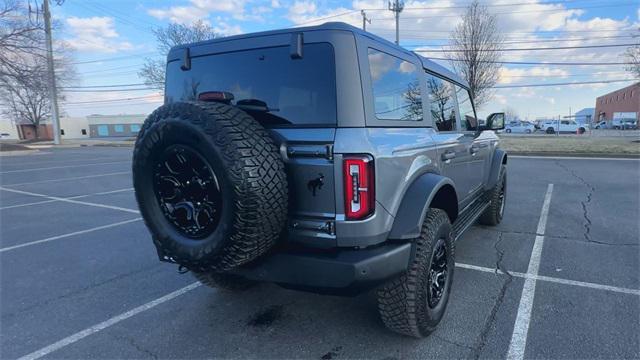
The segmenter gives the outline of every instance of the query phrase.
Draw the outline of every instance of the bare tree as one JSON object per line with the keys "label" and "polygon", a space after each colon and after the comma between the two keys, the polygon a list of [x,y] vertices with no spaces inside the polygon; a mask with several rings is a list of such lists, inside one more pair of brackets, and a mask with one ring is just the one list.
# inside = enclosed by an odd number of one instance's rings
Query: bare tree
{"label": "bare tree", "polygon": [[18,71],[20,66],[20,59],[30,56],[44,56],[44,44],[38,41],[42,36],[44,30],[42,14],[37,9],[31,9],[29,5],[23,1],[13,0],[4,0],[0,6],[0,74],[5,75]]}
{"label": "bare tree", "polygon": [[500,66],[497,62],[501,59],[504,41],[504,37],[499,33],[496,16],[489,13],[487,7],[474,0],[468,7],[461,23],[457,25],[451,35],[451,51],[448,56],[455,71],[469,83],[471,95],[478,108],[489,101],[492,95],[492,88],[498,82]]}
{"label": "bare tree", "polygon": [[515,121],[520,120],[519,114],[518,114],[517,110],[512,107],[508,106],[501,111],[505,113],[505,117],[507,121]]}
{"label": "bare tree", "polygon": [[[29,19],[29,16],[41,17],[36,10],[29,9],[23,2],[14,2],[7,0],[0,11],[3,15],[0,21],[0,44],[3,48],[0,52],[0,112],[12,119],[16,123],[27,121],[35,126],[36,137],[42,121],[50,117],[51,104],[48,72],[46,56],[44,30],[38,20]],[[76,79],[70,51],[63,42],[57,42],[54,48],[54,67],[57,85],[62,86],[70,84]],[[64,101],[64,94],[59,91],[59,101]],[[5,44],[9,51],[5,51]]]}
{"label": "bare tree", "polygon": [[[640,78],[640,43],[636,43],[636,44],[630,47],[625,51],[624,56],[626,60],[629,64],[627,65],[626,70],[630,72],[635,78]],[[638,31],[636,37],[640,37],[640,31]]]}
{"label": "bare tree", "polygon": [[157,49],[162,58],[158,59],[147,58],[138,74],[148,86],[163,90],[165,79],[165,73],[166,57],[169,51],[173,46],[216,38],[218,35],[211,26],[201,20],[199,20],[190,25],[176,24],[170,24],[163,28],[158,28],[153,30],[155,36],[157,41]]}

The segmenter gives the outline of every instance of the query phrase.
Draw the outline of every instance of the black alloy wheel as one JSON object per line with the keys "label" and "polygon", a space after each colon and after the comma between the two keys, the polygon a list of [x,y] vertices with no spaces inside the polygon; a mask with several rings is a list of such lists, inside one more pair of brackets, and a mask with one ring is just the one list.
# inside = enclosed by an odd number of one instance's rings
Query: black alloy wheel
{"label": "black alloy wheel", "polygon": [[167,148],[158,158],[154,166],[154,192],[165,218],[183,235],[193,239],[201,239],[210,235],[215,231],[220,221],[222,210],[222,196],[219,182],[214,171],[205,158],[192,148],[181,144],[177,144]]}
{"label": "black alloy wheel", "polygon": [[432,309],[436,307],[440,302],[446,287],[448,272],[447,264],[448,264],[445,239],[440,238],[437,242],[433,251],[428,278],[428,306]]}

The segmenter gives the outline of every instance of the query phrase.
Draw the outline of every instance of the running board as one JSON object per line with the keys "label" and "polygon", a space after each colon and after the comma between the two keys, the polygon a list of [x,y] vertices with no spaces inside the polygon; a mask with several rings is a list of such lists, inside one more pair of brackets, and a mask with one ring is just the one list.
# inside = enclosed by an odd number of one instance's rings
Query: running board
{"label": "running board", "polygon": [[482,197],[472,204],[465,209],[459,216],[453,224],[452,228],[455,243],[458,239],[469,227],[473,225],[480,216],[490,205],[490,201],[486,201],[484,197]]}

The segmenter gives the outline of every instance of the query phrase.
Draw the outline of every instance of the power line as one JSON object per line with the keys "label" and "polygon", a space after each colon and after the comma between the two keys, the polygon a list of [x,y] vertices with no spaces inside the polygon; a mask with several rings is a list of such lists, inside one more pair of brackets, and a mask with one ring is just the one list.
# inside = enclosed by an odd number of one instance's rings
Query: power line
{"label": "power line", "polygon": [[[588,66],[592,65],[596,66],[611,65],[632,65],[632,63],[626,62],[597,62],[593,63],[575,62],[527,62],[505,61],[480,61],[478,62],[487,63],[503,64],[520,65],[542,65],[575,66]],[[465,61],[463,60],[431,57],[426,58],[432,60],[457,61]],[[421,52],[420,50],[415,52]]]}
{"label": "power line", "polygon": [[529,87],[541,87],[562,86],[577,85],[594,84],[615,83],[620,82],[639,81],[636,79],[616,79],[614,80],[591,81],[577,82],[551,83],[541,84],[527,84],[515,85],[493,86],[494,89],[518,88]]}
{"label": "power line", "polygon": [[[629,44],[622,44],[600,45],[571,46],[552,47],[524,48],[517,48],[495,49],[487,49],[482,51],[494,52],[511,51],[528,51],[561,50],[574,49],[597,48],[624,47],[635,46],[634,42]],[[422,49],[414,51],[418,52],[443,52],[447,53],[452,52],[461,52],[478,51],[473,49],[447,49],[449,50],[441,49]]]}
{"label": "power line", "polygon": [[297,23],[294,25],[302,25],[316,22],[324,20],[342,16],[358,12],[361,10],[350,10],[352,11],[348,11],[341,13],[337,14],[323,17],[314,19],[308,20],[304,22]]}
{"label": "power line", "polygon": [[71,64],[76,65],[83,64],[96,63],[103,62],[116,61],[137,57],[141,57],[147,55],[155,55],[158,53],[154,51],[155,52],[151,52],[136,54],[107,58],[97,59],[85,61],[76,62],[72,62]]}
{"label": "power line", "polygon": [[[600,8],[610,8],[631,6],[635,6],[637,3],[619,3],[619,4],[591,6],[578,7],[572,8],[563,8],[549,9],[531,10],[515,11],[501,12],[493,13],[496,15],[521,14],[519,13],[544,13],[565,12],[575,10],[580,10]],[[403,17],[403,20],[410,19],[417,19],[440,18],[446,18],[459,17],[462,15],[459,14],[455,15],[442,15],[420,16],[411,16]],[[374,18],[371,20],[382,21],[387,21],[394,20],[391,18]],[[409,7],[405,10],[411,10]]]}
{"label": "power line", "polygon": [[103,100],[83,101],[79,102],[68,102],[65,104],[70,105],[86,104],[105,103],[117,102],[133,100],[147,99],[151,99],[151,97],[156,96],[158,95],[156,94],[152,94],[148,95],[135,97],[119,98],[115,99]]}
{"label": "power line", "polygon": [[131,84],[127,84],[107,85],[94,85],[78,86],[74,86],[62,87],[60,88],[72,89],[93,88],[105,88],[126,87],[141,86],[148,85],[145,83],[129,83]]}
{"label": "power line", "polygon": [[[490,7],[506,7],[513,6],[536,5],[559,5],[569,3],[573,3],[573,0],[567,0],[563,1],[541,2],[536,1],[532,2],[513,3],[503,4],[483,4],[483,6]],[[445,6],[423,7],[409,7],[405,10],[445,10],[458,8],[459,9],[464,9],[468,8],[468,3],[467,5]],[[384,8],[366,8],[362,10],[370,10],[375,11],[388,10]]]}
{"label": "power line", "polygon": [[[511,39],[514,40],[519,40],[517,41],[506,41],[501,44],[524,44],[539,43],[560,42],[583,41],[590,41],[604,39],[625,39],[634,38],[634,35],[621,35],[617,36],[605,36],[601,37],[579,38],[558,38],[552,39],[532,40],[526,39]],[[403,44],[403,47],[407,48],[411,47],[434,46],[454,46],[450,44]],[[424,38],[428,40],[433,40],[448,41],[451,39],[439,38]],[[491,44],[496,44],[494,43],[488,43]]]}
{"label": "power line", "polygon": [[119,89],[70,89],[64,90],[64,92],[71,93],[79,93],[88,92],[92,93],[99,92],[118,92],[137,91],[141,91],[158,90],[155,88],[150,87],[146,87],[145,88],[141,88]]}

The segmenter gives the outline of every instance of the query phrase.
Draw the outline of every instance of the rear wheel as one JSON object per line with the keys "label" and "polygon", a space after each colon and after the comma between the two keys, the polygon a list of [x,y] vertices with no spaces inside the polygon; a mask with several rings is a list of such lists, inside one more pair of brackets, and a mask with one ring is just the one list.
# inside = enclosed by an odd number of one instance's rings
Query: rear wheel
{"label": "rear wheel", "polygon": [[527,129],[526,128],[525,133],[529,134],[533,132],[532,131],[531,129]]}
{"label": "rear wheel", "polygon": [[582,127],[581,126],[578,130],[578,134],[584,134],[586,131],[586,129]]}
{"label": "rear wheel", "polygon": [[555,132],[554,128],[550,127],[546,129],[546,133],[549,134],[554,134]]}
{"label": "rear wheel", "polygon": [[506,129],[505,131],[506,133],[510,133],[513,131],[510,129]]}
{"label": "rear wheel", "polygon": [[445,211],[433,208],[428,211],[422,227],[420,236],[415,241],[415,253],[406,273],[382,286],[377,292],[379,312],[384,323],[390,330],[401,334],[420,338],[427,336],[434,331],[444,315],[448,302],[455,264],[453,239],[451,233],[451,227],[449,219]]}

